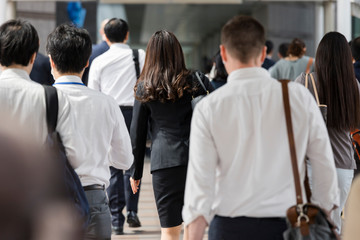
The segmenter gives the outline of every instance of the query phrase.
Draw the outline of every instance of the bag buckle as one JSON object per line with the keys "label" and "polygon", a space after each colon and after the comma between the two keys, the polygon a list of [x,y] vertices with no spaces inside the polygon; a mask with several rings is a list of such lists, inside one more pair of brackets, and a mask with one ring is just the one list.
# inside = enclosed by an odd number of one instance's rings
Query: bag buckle
{"label": "bag buckle", "polygon": [[302,220],[305,220],[307,224],[309,222],[309,218],[304,212],[304,204],[298,204],[297,207],[297,209],[299,216],[298,215],[296,226],[298,227],[302,226],[301,225]]}

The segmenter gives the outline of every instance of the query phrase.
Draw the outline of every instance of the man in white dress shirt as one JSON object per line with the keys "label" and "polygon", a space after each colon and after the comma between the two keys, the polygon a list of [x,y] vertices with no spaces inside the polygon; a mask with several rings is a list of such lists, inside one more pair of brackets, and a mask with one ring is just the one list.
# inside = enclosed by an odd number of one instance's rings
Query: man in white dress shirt
{"label": "man in white dress shirt", "polygon": [[[1,114],[5,114],[10,118],[15,120],[21,125],[26,127],[34,137],[34,141],[44,145],[48,133],[46,119],[46,112],[44,88],[39,84],[31,80],[29,76],[32,69],[39,46],[39,40],[38,35],[35,29],[30,23],[20,20],[9,20],[0,26],[0,62],[2,70],[0,78],[0,108]],[[77,136],[75,121],[70,114],[71,107],[63,94],[58,93],[59,103],[59,110],[56,130],[61,136],[69,161],[74,161],[75,155],[84,153],[84,147],[81,143],[74,148],[75,139]]]}
{"label": "man in white dress shirt", "polygon": [[[134,87],[137,80],[137,74],[134,54],[131,48],[126,44],[129,38],[129,28],[127,22],[121,19],[111,18],[105,26],[104,30],[107,44],[110,46],[110,49],[101,55],[94,59],[90,68],[88,84],[89,88],[95,89],[113,97],[120,107],[125,119],[126,124],[129,131],[132,117],[132,110],[134,102]],[[111,176],[110,185],[108,192],[110,203],[110,209],[112,216],[113,233],[122,235],[125,218],[122,213],[126,203],[127,211],[127,221],[130,227],[140,227],[141,225],[137,215],[138,207],[139,192],[133,195],[130,184],[130,171],[126,171],[123,175],[123,171],[115,168],[111,168]],[[145,56],[145,52],[141,48],[138,52],[138,73],[143,68]]]}
{"label": "man in white dress shirt", "polygon": [[[183,218],[189,234],[189,239],[202,239],[205,227],[210,224],[208,239],[282,239],[282,234],[286,228],[285,216],[287,208],[296,204],[294,183],[282,96],[281,84],[270,76],[266,70],[260,67],[266,55],[264,28],[253,17],[237,16],[230,20],[222,29],[220,50],[225,67],[229,75],[227,84],[204,99],[195,108],[192,120],[190,142],[190,153],[186,185]],[[289,87],[292,119],[300,177],[304,179],[306,165],[304,159],[306,155],[312,167],[312,201],[329,211],[339,204],[337,181],[333,155],[325,125],[318,107],[309,91],[299,84],[290,82]]]}
{"label": "man in white dress shirt", "polygon": [[80,136],[76,142],[81,141],[85,144],[87,150],[84,154],[75,156],[75,161],[70,162],[79,176],[89,202],[91,219],[88,229],[86,239],[111,239],[111,218],[106,190],[109,184],[110,174],[109,166],[113,166],[119,169],[129,169],[133,160],[130,138],[121,112],[117,104],[113,98],[97,91],[89,89],[82,83],[81,78],[85,68],[89,63],[89,59],[92,47],[90,37],[87,31],[83,29],[79,29],[74,26],[66,25],[60,25],[49,35],[46,48],[50,58],[50,61],[55,81],[54,86],[67,97],[73,110],[78,127],[76,130]]}

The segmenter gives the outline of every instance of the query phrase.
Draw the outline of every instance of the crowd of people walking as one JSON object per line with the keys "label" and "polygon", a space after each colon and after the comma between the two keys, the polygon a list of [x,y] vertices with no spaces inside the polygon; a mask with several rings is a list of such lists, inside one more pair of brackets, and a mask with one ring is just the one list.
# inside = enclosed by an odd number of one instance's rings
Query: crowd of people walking
{"label": "crowd of people walking", "polygon": [[[35,156],[39,172],[47,169],[52,174],[41,174],[29,182],[39,185],[36,192],[43,199],[35,201],[30,190],[37,187],[30,184],[25,199],[32,199],[29,203],[18,200],[17,204],[27,211],[23,216],[12,220],[9,224],[22,224],[0,232],[0,239],[50,239],[38,226],[38,222],[45,222],[58,226],[58,239],[111,239],[111,234],[122,235],[125,223],[134,228],[143,226],[137,213],[147,145],[150,139],[150,165],[154,195],[161,228],[161,240],[179,239],[182,231],[185,240],[203,239],[205,229],[209,226],[209,239],[290,239],[284,233],[290,227],[286,217],[287,209],[296,204],[297,200],[291,157],[296,157],[302,192],[309,190],[303,182],[308,178],[311,194],[310,201],[328,213],[336,231],[331,239],[338,234],[346,239],[356,239],[358,232],[355,222],[360,216],[358,180],[351,191],[356,165],[351,135],[360,125],[360,87],[359,82],[360,38],[353,39],[350,45],[340,32],[326,33],[318,45],[315,58],[306,55],[306,44],[299,38],[279,46],[279,61],[272,60],[274,46],[272,42],[265,39],[265,29],[256,19],[246,16],[234,16],[221,29],[221,44],[210,73],[190,70],[186,67],[181,44],[173,33],[166,30],[157,31],[150,38],[146,50],[131,49],[128,43],[130,28],[127,22],[119,18],[105,19],[100,30],[104,41],[93,46],[88,31],[69,24],[59,25],[47,38],[47,57],[38,54],[39,40],[36,29],[26,20],[9,20],[0,26],[0,115],[14,130],[25,129],[35,151],[19,146],[19,150],[30,154],[19,154],[9,142],[24,145],[17,134],[10,134],[7,127],[0,127],[0,150],[4,159],[13,156],[20,173],[29,170],[24,176],[33,177],[35,169],[26,167]],[[76,171],[87,199],[88,219],[78,217],[73,199],[63,197],[63,191],[48,190],[53,186],[59,189],[66,188],[61,170],[43,163],[43,159],[51,160],[55,153],[43,149],[49,140],[46,104],[48,100],[42,84],[53,85],[58,101],[56,132],[71,167]],[[290,134],[283,104],[284,85],[288,88],[295,154],[289,148]],[[49,202],[61,202],[64,214],[57,219],[50,215],[60,213],[48,211]],[[0,196],[0,209],[6,209],[6,205],[22,194],[15,191],[7,196]],[[38,65],[47,69],[45,73],[31,72],[37,61],[43,61]],[[26,183],[14,180],[12,186],[15,190]],[[2,167],[0,179],[10,179]],[[65,226],[58,223],[72,219],[73,223]],[[0,230],[5,226],[5,218],[1,217]],[[10,167],[14,164],[4,160],[5,165]],[[33,208],[29,212],[27,204],[33,204]],[[288,78],[288,83],[276,81]],[[351,201],[346,205],[350,193]]]}

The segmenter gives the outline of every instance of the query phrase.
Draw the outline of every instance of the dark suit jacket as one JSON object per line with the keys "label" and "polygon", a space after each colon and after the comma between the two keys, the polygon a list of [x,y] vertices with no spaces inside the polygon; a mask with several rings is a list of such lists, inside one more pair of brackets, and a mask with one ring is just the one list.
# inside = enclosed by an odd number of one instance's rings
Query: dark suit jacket
{"label": "dark suit jacket", "polygon": [[263,68],[267,69],[267,70],[275,64],[275,61],[271,59],[267,58],[266,57],[262,65]]}
{"label": "dark suit jacket", "polygon": [[360,83],[360,61],[358,61],[354,63],[354,69],[356,78]]}
{"label": "dark suit jacket", "polygon": [[[189,138],[192,113],[191,101],[193,96],[205,94],[205,91],[199,86],[197,91],[193,94],[186,92],[184,96],[174,102],[167,102],[163,103],[159,101],[142,102],[135,100],[133,111],[133,115],[130,133],[134,157],[134,163],[132,169],[132,175],[135,180],[142,178],[145,150],[145,146],[149,126],[152,143],[151,150],[151,171],[178,166],[186,166],[188,162]],[[201,75],[205,87],[211,92],[213,88],[208,79],[202,74]],[[187,78],[191,83],[198,85],[198,79],[197,81],[194,73]],[[141,84],[139,84],[136,95],[141,97],[142,88]]]}
{"label": "dark suit jacket", "polygon": [[41,84],[47,85],[51,85],[55,82],[51,73],[51,68],[49,60],[49,57],[46,56],[40,53],[38,53],[35,60],[32,71],[31,70],[30,77],[32,80]]}
{"label": "dark suit jacket", "polygon": [[103,41],[100,43],[92,46],[92,53],[89,60],[89,65],[85,70],[83,75],[82,80],[85,85],[87,85],[88,81],[88,78],[89,70],[91,66],[93,60],[98,56],[105,52],[109,49],[109,47],[105,41]]}

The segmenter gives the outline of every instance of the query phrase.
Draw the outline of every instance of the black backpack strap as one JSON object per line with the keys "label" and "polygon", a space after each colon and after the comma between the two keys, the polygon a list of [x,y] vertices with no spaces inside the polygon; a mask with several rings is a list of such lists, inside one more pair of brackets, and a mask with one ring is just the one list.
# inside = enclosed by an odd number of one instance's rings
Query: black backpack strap
{"label": "black backpack strap", "polygon": [[135,64],[135,67],[137,79],[139,79],[140,75],[139,57],[139,54],[138,49],[132,49],[133,53],[133,60]]}
{"label": "black backpack strap", "polygon": [[58,110],[58,100],[57,91],[55,87],[43,85],[45,91],[46,109],[46,116],[48,131],[49,134],[54,132],[56,128],[57,124]]}

